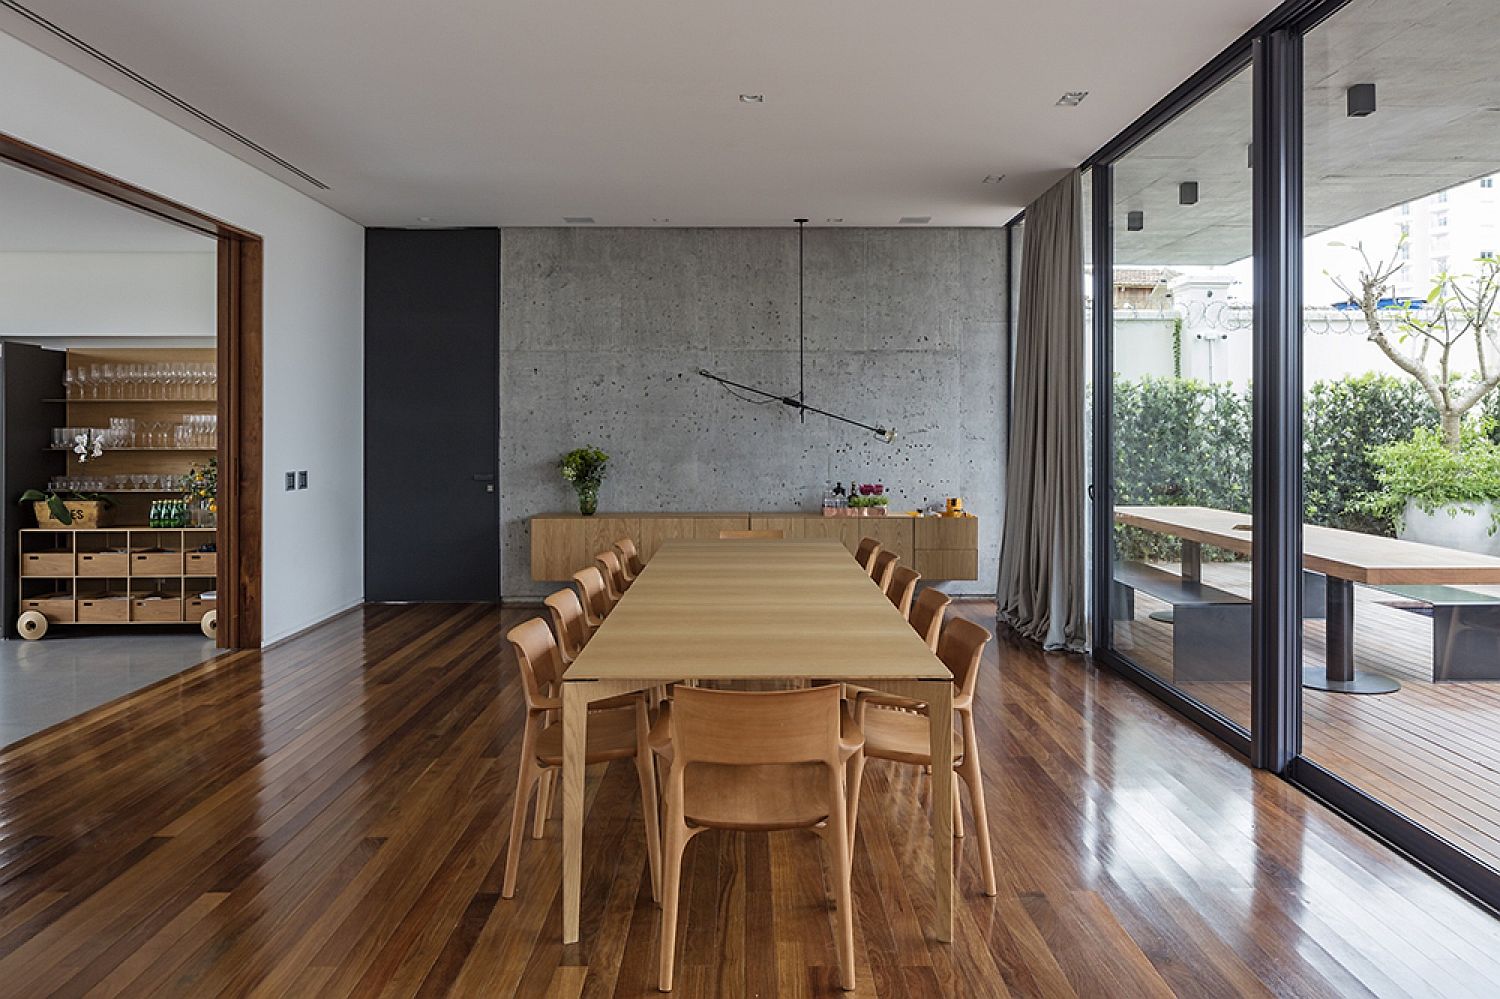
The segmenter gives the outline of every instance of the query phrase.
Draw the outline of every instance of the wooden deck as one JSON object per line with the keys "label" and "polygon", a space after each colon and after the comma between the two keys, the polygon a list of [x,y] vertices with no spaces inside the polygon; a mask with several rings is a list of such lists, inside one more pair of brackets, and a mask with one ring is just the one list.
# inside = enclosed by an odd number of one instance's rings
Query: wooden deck
{"label": "wooden deck", "polygon": [[[1432,619],[1398,607],[1400,599],[1378,590],[1356,587],[1355,666],[1400,680],[1402,689],[1389,695],[1357,696],[1303,689],[1304,754],[1495,868],[1500,868],[1500,681],[1432,683],[1431,675]],[[1166,605],[1138,593],[1135,622],[1116,624],[1116,641],[1140,666],[1171,680],[1171,626],[1147,617]],[[1250,707],[1248,683],[1185,683],[1180,689],[1248,728]],[[1204,563],[1204,579],[1213,586],[1248,597],[1250,589],[1249,565],[1242,563]],[[1312,619],[1304,625],[1305,663],[1323,666],[1324,624]],[[1494,592],[1494,587],[1466,587]]]}
{"label": "wooden deck", "polygon": [[[530,610],[421,605],[364,608],[264,653],[233,654],[0,752],[0,981],[5,995],[654,997],[657,911],[650,898],[634,770],[625,762],[588,770],[582,943],[561,947],[559,821],[524,846],[517,898],[498,897],[522,716],[515,666],[500,635]],[[1001,894],[981,896],[973,836],[962,842],[956,942],[931,940],[932,882],[908,876],[931,863],[919,778],[912,768],[871,764],[854,860],[858,997],[1491,996],[1500,977],[1500,923],[1280,780],[1245,763],[1126,682],[1083,661],[997,640],[987,650],[974,703]],[[704,834],[688,848],[677,996],[838,996],[827,896],[816,838],[806,833]],[[993,604],[962,604],[954,610],[989,625]]]}

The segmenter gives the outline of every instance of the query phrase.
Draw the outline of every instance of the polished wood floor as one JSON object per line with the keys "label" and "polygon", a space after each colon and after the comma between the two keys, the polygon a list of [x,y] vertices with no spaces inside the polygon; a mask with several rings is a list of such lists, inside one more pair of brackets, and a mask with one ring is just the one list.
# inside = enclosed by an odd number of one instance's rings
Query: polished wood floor
{"label": "polished wood floor", "polygon": [[[634,771],[625,763],[589,772],[582,944],[560,946],[560,824],[553,818],[542,841],[526,841],[517,899],[498,897],[522,706],[501,631],[527,611],[416,606],[364,608],[267,653],[228,656],[0,753],[0,993],[8,995],[523,996],[642,996],[654,994],[656,914],[647,886]],[[855,864],[859,996],[1182,996],[1493,995],[1500,978],[1500,923],[1275,778],[1257,772],[1127,684],[1076,659],[995,642],[980,681],[976,709],[1001,891],[995,900],[981,897],[972,838],[963,843],[957,942],[945,946],[930,939],[931,885],[922,822],[920,778],[896,766],[870,765]],[[835,995],[836,972],[819,848],[811,834],[706,834],[688,850],[678,996]],[[994,606],[970,603],[962,612],[987,623]]]}
{"label": "polished wood floor", "polygon": [[[1434,683],[1431,677],[1432,619],[1400,607],[1401,600],[1386,592],[1356,586],[1355,649],[1357,668],[1395,678],[1403,685],[1396,693],[1378,696],[1353,696],[1303,689],[1304,754],[1493,867],[1500,868],[1500,681]],[[1149,619],[1149,613],[1167,606],[1144,596],[1138,603],[1135,621],[1116,630],[1139,664],[1171,680],[1171,626]],[[1182,689],[1243,726],[1249,727],[1250,699],[1248,683],[1187,683]],[[1204,577],[1217,587],[1249,596],[1249,566],[1243,563],[1207,563]],[[1325,623],[1310,619],[1304,624],[1305,662],[1319,669],[1324,665]]]}

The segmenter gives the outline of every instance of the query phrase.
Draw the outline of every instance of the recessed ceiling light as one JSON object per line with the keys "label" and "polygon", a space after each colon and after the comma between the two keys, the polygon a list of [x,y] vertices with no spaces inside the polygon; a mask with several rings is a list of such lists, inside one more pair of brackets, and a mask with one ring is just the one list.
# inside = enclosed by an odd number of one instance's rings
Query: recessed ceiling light
{"label": "recessed ceiling light", "polygon": [[595,218],[588,216],[565,216],[564,221],[569,224],[576,224],[583,225],[595,223]]}
{"label": "recessed ceiling light", "polygon": [[899,224],[906,225],[920,225],[930,223],[932,217],[928,216],[904,216],[899,219]]}
{"label": "recessed ceiling light", "polygon": [[764,94],[745,94],[743,93],[739,95],[739,102],[749,104],[763,104],[765,99]]}
{"label": "recessed ceiling light", "polygon": [[844,218],[826,218],[824,222],[831,224],[839,224],[844,222]]}
{"label": "recessed ceiling light", "polygon": [[670,223],[672,219],[664,217],[653,217],[652,220],[653,223],[661,224]]}
{"label": "recessed ceiling light", "polygon": [[1063,94],[1056,102],[1056,106],[1067,107],[1078,107],[1089,94],[1089,91],[1070,91]]}
{"label": "recessed ceiling light", "polygon": [[434,217],[428,216],[420,216],[417,221],[424,223],[429,223],[434,221]]}
{"label": "recessed ceiling light", "polygon": [[991,185],[998,184],[1005,179],[1006,175],[1000,174],[1002,175],[987,175],[981,183]]}

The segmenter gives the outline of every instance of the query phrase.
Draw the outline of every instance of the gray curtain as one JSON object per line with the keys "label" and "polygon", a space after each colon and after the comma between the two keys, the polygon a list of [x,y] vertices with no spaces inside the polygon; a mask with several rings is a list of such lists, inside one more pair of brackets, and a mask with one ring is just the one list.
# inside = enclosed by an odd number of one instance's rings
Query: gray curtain
{"label": "gray curtain", "polygon": [[999,619],[1048,648],[1083,649],[1087,638],[1084,509],[1084,354],[1083,262],[1080,177],[1076,170],[1026,208],[1019,298],[1004,522],[997,589]]}

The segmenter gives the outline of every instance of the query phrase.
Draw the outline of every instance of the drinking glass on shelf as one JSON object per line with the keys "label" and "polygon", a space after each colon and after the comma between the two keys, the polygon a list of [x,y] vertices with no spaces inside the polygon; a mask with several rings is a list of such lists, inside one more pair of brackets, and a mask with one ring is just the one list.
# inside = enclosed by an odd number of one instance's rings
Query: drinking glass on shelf
{"label": "drinking glass on shelf", "polygon": [[73,399],[76,388],[74,370],[70,367],[65,370],[63,379],[64,399]]}
{"label": "drinking glass on shelf", "polygon": [[102,398],[102,388],[103,374],[100,364],[93,364],[89,366],[89,381],[92,391],[91,398],[97,399]]}

